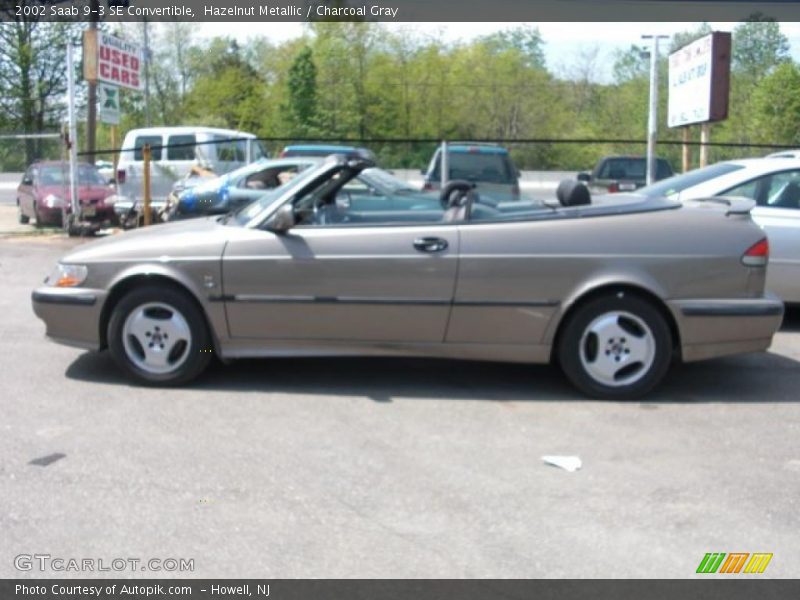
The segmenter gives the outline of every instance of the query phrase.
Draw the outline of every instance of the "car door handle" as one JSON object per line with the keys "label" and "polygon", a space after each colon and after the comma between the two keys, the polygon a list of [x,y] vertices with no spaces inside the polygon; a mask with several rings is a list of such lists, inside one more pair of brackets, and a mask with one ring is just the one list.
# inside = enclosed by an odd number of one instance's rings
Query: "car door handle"
{"label": "car door handle", "polygon": [[433,237],[425,237],[423,238],[417,238],[413,243],[414,248],[419,251],[432,253],[433,252],[441,252],[448,248],[448,242],[444,239]]}

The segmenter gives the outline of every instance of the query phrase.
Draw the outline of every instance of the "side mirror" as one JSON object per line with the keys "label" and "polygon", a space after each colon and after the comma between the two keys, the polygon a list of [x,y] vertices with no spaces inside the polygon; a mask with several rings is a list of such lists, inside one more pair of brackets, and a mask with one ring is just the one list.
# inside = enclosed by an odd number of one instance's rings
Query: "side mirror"
{"label": "side mirror", "polygon": [[576,178],[577,180],[582,182],[587,183],[591,180],[591,177],[589,173],[583,172],[579,172],[581,173],[578,173]]}
{"label": "side mirror", "polygon": [[32,178],[28,177],[24,177],[26,178],[23,178],[21,184],[24,185],[33,185],[33,182]]}
{"label": "side mirror", "polygon": [[277,234],[282,234],[287,232],[296,225],[296,220],[294,211],[294,207],[290,204],[283,204],[270,218],[266,225],[267,229]]}

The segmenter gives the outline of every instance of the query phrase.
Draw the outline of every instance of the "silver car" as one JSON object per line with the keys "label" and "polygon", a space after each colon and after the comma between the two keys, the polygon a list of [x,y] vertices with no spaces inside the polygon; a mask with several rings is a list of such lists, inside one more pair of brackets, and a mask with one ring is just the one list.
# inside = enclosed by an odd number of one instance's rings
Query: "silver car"
{"label": "silver car", "polygon": [[380,199],[341,192],[369,163],[336,156],[300,174],[276,196],[260,200],[231,215],[153,226],[84,245],[65,256],[42,286],[33,292],[33,306],[53,340],[94,350],[108,348],[120,368],[143,383],[180,385],[200,375],[215,354],[224,360],[246,357],[333,355],[406,355],[536,363],[557,362],[572,382],[587,395],[605,398],[635,398],[646,394],[663,378],[674,358],[691,361],[767,348],[782,319],[783,303],[764,292],[768,247],[763,231],[749,218],[752,202],[738,198],[682,204],[661,198],[639,199],[617,195],[592,204],[585,186],[569,181],[559,186],[559,203],[483,200],[469,183],[453,182],[439,195],[422,196],[410,190]]}
{"label": "silver car", "polygon": [[763,158],[725,161],[679,175],[638,190],[637,194],[659,197],[665,196],[680,201],[718,196],[732,196],[752,199],[755,204],[751,214],[755,222],[765,230],[770,244],[771,254],[766,287],[787,303],[800,304],[800,160],[796,158],[769,157]]}

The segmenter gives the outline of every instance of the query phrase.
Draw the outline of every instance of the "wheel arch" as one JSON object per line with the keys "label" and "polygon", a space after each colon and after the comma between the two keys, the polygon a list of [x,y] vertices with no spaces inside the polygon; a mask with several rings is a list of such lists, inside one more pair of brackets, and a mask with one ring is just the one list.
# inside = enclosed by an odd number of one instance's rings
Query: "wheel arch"
{"label": "wheel arch", "polygon": [[552,331],[550,350],[551,362],[557,355],[557,350],[563,330],[575,312],[581,307],[599,297],[620,294],[629,294],[640,298],[648,302],[656,308],[665,320],[669,329],[674,352],[680,354],[681,344],[680,331],[676,320],[662,296],[640,283],[635,283],[627,282],[610,282],[597,285],[580,291],[563,304],[557,321]]}
{"label": "wheel arch", "polygon": [[114,309],[122,298],[132,290],[145,285],[165,285],[184,293],[196,306],[202,315],[213,344],[216,356],[220,356],[219,340],[208,313],[194,290],[184,282],[164,272],[135,272],[120,277],[114,282],[102,307],[99,322],[99,330],[100,348],[108,347],[107,330]]}

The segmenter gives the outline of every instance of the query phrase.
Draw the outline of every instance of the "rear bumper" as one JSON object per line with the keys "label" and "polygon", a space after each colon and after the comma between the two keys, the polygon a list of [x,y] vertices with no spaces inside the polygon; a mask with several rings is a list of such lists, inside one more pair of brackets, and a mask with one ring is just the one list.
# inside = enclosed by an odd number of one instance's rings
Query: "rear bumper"
{"label": "rear bumper", "polygon": [[101,342],[99,327],[101,310],[107,296],[106,292],[101,290],[74,288],[59,288],[41,287],[32,292],[32,302],[34,313],[46,324],[46,335],[56,342],[91,350],[100,350]]}
{"label": "rear bumper", "polygon": [[678,325],[681,341],[682,360],[688,362],[732,354],[766,350],[770,346],[773,336],[781,325],[784,309],[782,301],[772,294],[768,294],[761,298],[753,299],[707,299],[675,300],[667,302]]}

